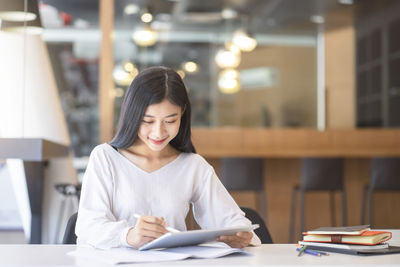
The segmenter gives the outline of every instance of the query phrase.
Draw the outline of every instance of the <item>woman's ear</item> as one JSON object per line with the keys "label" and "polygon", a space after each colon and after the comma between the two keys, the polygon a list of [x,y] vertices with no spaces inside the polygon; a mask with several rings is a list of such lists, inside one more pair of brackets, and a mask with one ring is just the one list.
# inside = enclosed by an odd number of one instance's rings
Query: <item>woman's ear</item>
{"label": "woman's ear", "polygon": [[182,110],[182,114],[180,115],[183,115],[186,109],[186,105],[185,105]]}

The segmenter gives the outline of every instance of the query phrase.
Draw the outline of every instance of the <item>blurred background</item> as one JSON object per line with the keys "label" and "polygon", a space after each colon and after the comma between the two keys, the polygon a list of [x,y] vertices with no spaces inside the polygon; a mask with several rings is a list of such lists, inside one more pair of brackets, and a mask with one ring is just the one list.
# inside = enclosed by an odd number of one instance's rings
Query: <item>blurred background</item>
{"label": "blurred background", "polygon": [[[186,84],[192,106],[193,137],[196,148],[216,169],[223,180],[224,159],[234,157],[262,160],[262,168],[257,175],[252,167],[251,177],[261,174],[261,188],[266,197],[259,207],[259,199],[254,189],[239,188],[242,192],[232,194],[239,204],[257,209],[263,216],[275,242],[282,243],[290,241],[290,228],[298,235],[299,220],[290,225],[292,188],[301,181],[304,157],[341,157],[344,162],[344,185],[347,193],[347,224],[361,224],[362,193],[371,176],[371,158],[400,156],[399,126],[400,120],[400,2],[393,0],[114,0],[47,0],[35,1],[27,0],[24,9],[34,8],[37,18],[31,21],[15,22],[2,17],[1,31],[9,33],[40,36],[46,47],[57,94],[68,136],[63,143],[72,148],[70,156],[76,173],[68,183],[80,183],[89,154],[96,145],[111,140],[118,119],[123,97],[133,78],[144,68],[157,65],[167,66],[177,70]],[[21,212],[11,178],[0,179],[0,243],[15,242],[29,242],[29,236],[22,234]],[[400,194],[395,191],[376,196],[374,226],[378,228],[400,228],[400,216],[396,214],[400,207]],[[332,221],[328,195],[322,192],[315,192],[307,196],[306,229],[330,225]],[[64,197],[56,199],[53,218],[55,228],[48,235],[45,242],[58,242],[66,220],[57,221]],[[337,193],[333,200],[337,208],[334,212],[338,225],[342,224],[341,198]],[[0,0],[0,14],[10,9],[11,1]],[[0,137],[12,137],[3,129]],[[26,50],[27,41],[20,51],[35,54]],[[10,79],[4,71],[0,79]],[[5,158],[0,166],[7,166]],[[250,179],[243,183],[256,183]],[[53,184],[47,189],[54,191]],[[9,90],[3,86],[0,90]]]}

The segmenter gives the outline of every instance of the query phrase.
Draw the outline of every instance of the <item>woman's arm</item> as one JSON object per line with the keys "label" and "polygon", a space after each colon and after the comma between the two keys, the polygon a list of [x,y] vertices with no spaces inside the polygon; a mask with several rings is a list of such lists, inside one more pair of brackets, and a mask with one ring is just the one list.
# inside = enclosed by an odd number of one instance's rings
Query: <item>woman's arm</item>
{"label": "woman's arm", "polygon": [[[219,227],[224,227],[238,225],[250,225],[251,223],[245,216],[228,192],[222,184],[215,173],[214,169],[210,165],[206,179],[202,179],[198,183],[196,195],[193,204],[193,209],[194,217],[201,227],[207,229]],[[250,245],[260,245],[261,243],[260,239],[252,232],[242,232],[232,236],[221,236],[219,240],[226,243],[231,246],[236,247],[244,247]]]}
{"label": "woman's arm", "polygon": [[95,247],[104,249],[113,247],[128,246],[126,237],[130,227],[126,220],[117,220],[112,212],[113,194],[114,184],[110,169],[110,163],[106,156],[104,151],[96,147],[91,154],[89,161],[83,180],[76,230],[77,240],[78,244],[88,244]]}

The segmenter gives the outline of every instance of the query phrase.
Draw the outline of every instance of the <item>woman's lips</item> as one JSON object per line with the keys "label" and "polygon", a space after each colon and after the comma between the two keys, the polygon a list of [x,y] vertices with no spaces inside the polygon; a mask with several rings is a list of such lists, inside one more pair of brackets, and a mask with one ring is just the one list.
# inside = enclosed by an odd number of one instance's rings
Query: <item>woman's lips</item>
{"label": "woman's lips", "polygon": [[158,140],[150,139],[151,142],[157,145],[159,145],[163,143],[167,138],[163,138],[165,139]]}

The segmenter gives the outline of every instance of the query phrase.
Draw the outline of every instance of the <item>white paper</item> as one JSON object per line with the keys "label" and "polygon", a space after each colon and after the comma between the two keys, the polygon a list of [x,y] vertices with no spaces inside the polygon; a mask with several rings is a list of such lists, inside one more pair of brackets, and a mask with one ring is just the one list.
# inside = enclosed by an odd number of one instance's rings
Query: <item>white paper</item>
{"label": "white paper", "polygon": [[141,251],[130,248],[115,248],[107,250],[102,250],[89,247],[79,247],[74,251],[67,253],[67,255],[73,256],[82,259],[95,261],[114,265],[118,264],[129,263],[159,262],[166,261],[175,261],[190,258],[216,258],[225,256],[231,254],[238,253],[248,255],[252,255],[251,253],[241,249],[227,247],[202,245],[200,246],[190,246],[160,250]]}
{"label": "white paper", "polygon": [[107,250],[102,250],[89,247],[79,247],[74,251],[67,253],[68,255],[89,260],[99,261],[105,263],[111,264],[134,263],[153,262],[172,261],[185,259],[191,256],[190,255],[184,254],[163,252],[161,251],[139,251],[134,249],[128,248],[114,248]]}
{"label": "white paper", "polygon": [[216,258],[225,256],[231,254],[238,253],[250,255],[252,254],[242,249],[234,248],[228,248],[212,246],[187,246],[185,247],[171,248],[162,250],[162,251],[183,254],[187,254],[191,255],[192,258]]}

